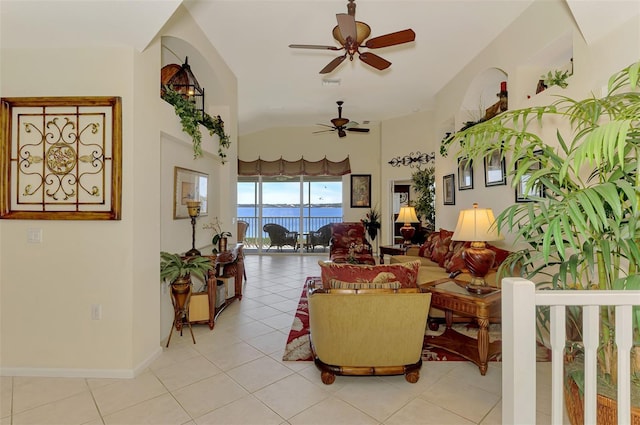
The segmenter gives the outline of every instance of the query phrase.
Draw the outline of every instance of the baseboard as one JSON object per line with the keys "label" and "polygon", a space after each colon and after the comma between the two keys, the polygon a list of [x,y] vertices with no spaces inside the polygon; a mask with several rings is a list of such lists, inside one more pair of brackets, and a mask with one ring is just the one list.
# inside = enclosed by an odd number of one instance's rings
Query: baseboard
{"label": "baseboard", "polygon": [[150,356],[133,369],[84,369],[62,368],[39,368],[19,367],[15,368],[9,367],[0,367],[0,376],[19,376],[42,377],[79,378],[118,378],[122,379],[133,378],[143,372],[153,361],[159,357],[162,352],[162,347],[158,347]]}

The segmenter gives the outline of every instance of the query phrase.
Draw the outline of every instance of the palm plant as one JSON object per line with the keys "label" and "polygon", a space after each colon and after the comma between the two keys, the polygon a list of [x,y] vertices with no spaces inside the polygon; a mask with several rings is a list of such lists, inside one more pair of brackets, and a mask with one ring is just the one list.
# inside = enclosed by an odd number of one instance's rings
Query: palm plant
{"label": "palm plant", "polygon": [[419,169],[413,173],[411,179],[418,196],[414,203],[414,206],[419,216],[425,220],[428,230],[434,230],[435,226],[435,168],[432,166],[424,169]]}
{"label": "palm plant", "polygon": [[161,260],[160,276],[163,281],[166,280],[172,283],[177,279],[190,277],[192,275],[196,276],[203,280],[205,279],[205,273],[213,268],[213,266],[209,258],[199,256],[187,257],[183,257],[178,254],[164,252],[160,252]]}
{"label": "palm plant", "polygon": [[[446,155],[456,142],[462,143],[457,156],[479,159],[493,152],[499,152],[508,159],[514,186],[523,184],[525,193],[540,193],[529,197],[532,202],[515,204],[502,211],[496,221],[501,230],[514,234],[516,241],[523,242],[529,247],[513,253],[501,267],[515,270],[514,265],[518,264],[524,276],[541,286],[552,289],[640,289],[640,251],[638,244],[640,233],[640,93],[638,89],[640,61],[611,76],[607,94],[601,98],[592,97],[580,101],[561,96],[553,105],[509,111],[451,136],[441,145],[441,154]],[[601,339],[598,355],[599,369],[606,382],[615,383],[614,310],[602,307],[600,328]],[[547,143],[540,135],[543,127],[552,116],[570,127],[556,129],[556,143]],[[580,344],[580,309],[570,311],[568,319],[579,348]],[[549,324],[548,312],[540,311],[539,324]],[[640,327],[640,312],[634,309],[635,330]]]}

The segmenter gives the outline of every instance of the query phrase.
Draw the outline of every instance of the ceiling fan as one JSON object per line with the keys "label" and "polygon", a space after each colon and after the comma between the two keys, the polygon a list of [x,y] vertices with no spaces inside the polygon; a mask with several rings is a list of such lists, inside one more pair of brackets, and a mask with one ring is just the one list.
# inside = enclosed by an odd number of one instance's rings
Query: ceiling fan
{"label": "ceiling fan", "polygon": [[379,70],[387,69],[392,63],[379,56],[369,52],[360,52],[360,47],[366,47],[372,49],[386,47],[410,42],[415,40],[415,33],[412,29],[408,29],[372,38],[364,42],[370,35],[371,29],[366,23],[355,20],[355,12],[356,6],[353,0],[349,0],[347,6],[348,14],[336,14],[338,24],[333,30],[333,37],[343,46],[339,48],[334,46],[290,44],[289,47],[294,48],[328,50],[345,50],[345,54],[334,59],[321,70],[319,74],[325,74],[331,72],[349,56],[349,60],[353,60],[354,55],[357,53],[360,60],[373,67]]}
{"label": "ceiling fan", "polygon": [[368,133],[369,129],[356,127],[359,125],[357,122],[351,121],[347,118],[342,118],[342,109],[343,101],[337,101],[338,109],[338,117],[331,119],[332,126],[324,124],[317,124],[322,126],[329,127],[329,130],[322,130],[314,132],[314,134],[323,132],[332,131],[337,131],[340,138],[345,137],[346,135],[346,131]]}

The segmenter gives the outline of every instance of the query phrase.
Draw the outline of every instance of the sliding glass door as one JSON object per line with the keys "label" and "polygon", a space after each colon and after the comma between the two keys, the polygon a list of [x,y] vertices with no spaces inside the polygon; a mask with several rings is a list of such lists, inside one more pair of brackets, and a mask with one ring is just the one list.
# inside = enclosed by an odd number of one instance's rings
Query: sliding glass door
{"label": "sliding glass door", "polygon": [[249,222],[246,239],[246,250],[250,252],[289,252],[317,252],[310,244],[317,241],[309,236],[326,224],[342,221],[342,181],[340,177],[284,177],[240,177],[238,181],[238,195],[237,218]]}

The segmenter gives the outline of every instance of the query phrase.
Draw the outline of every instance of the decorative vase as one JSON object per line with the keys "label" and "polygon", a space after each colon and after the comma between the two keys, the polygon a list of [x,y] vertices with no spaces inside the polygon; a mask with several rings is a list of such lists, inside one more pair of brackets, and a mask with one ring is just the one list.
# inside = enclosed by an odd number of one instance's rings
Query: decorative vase
{"label": "decorative vase", "polygon": [[223,237],[219,239],[218,244],[219,252],[221,253],[227,251],[227,241],[228,241],[227,237]]}
{"label": "decorative vase", "polygon": [[[174,307],[174,312],[178,314],[184,311],[191,283],[190,276],[188,273],[186,276],[180,277],[175,280],[171,283],[171,290],[172,300]],[[182,325],[182,321],[176,321],[176,329],[180,332]]]}

